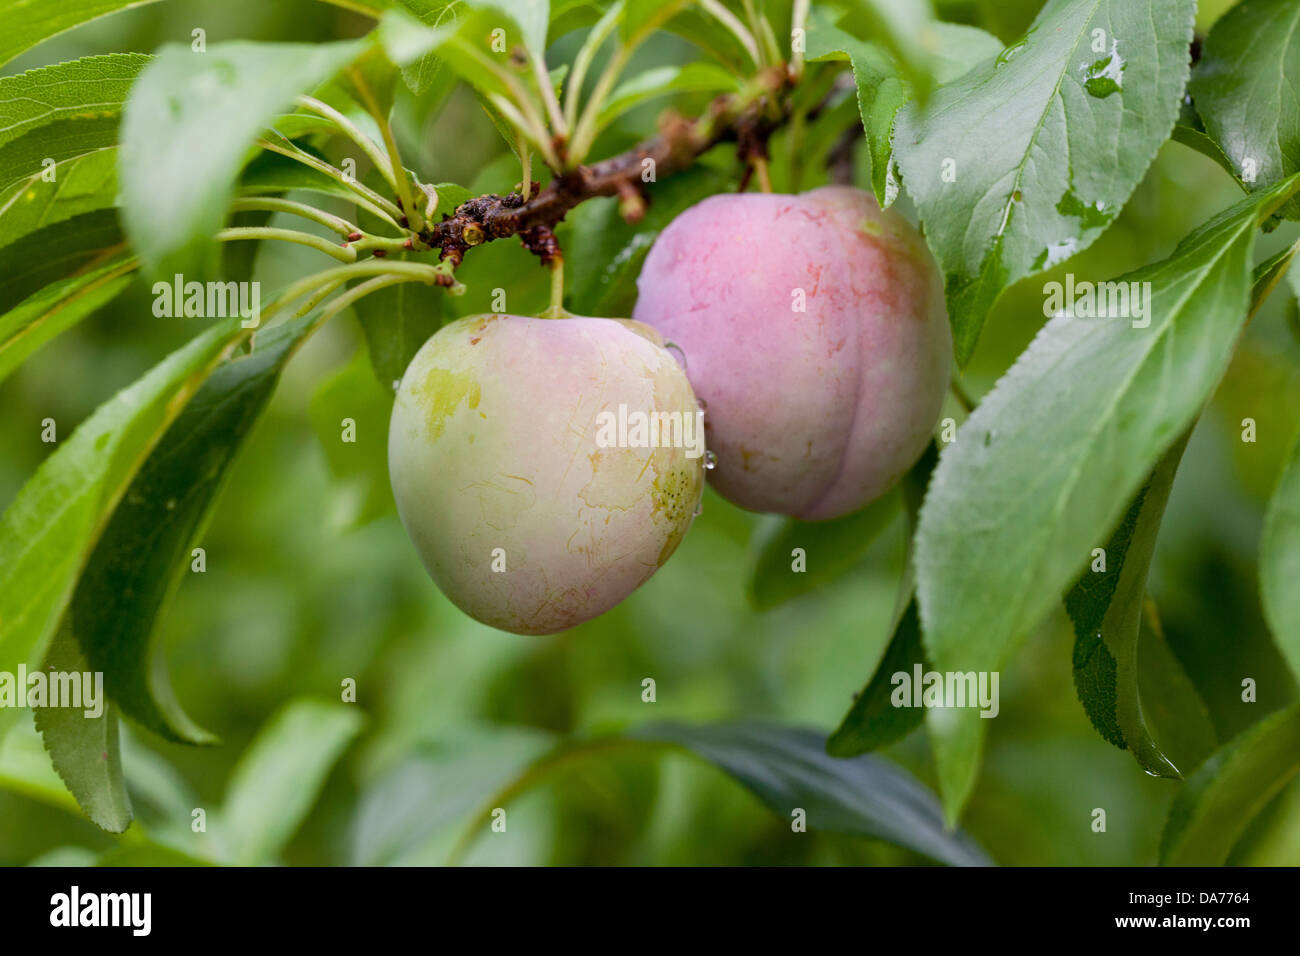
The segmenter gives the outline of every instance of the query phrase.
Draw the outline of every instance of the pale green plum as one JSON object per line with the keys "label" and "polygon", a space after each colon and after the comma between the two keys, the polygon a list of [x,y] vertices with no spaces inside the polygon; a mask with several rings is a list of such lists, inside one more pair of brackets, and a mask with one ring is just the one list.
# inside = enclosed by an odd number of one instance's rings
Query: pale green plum
{"label": "pale green plum", "polygon": [[718,457],[709,479],[721,494],[744,508],[814,520],[832,518],[857,510],[890,488],[920,455],[932,434],[950,380],[951,340],[938,270],[920,235],[897,211],[882,211],[869,194],[851,187],[824,187],[800,195],[728,194],[711,197],[684,212],[658,237],[643,264],[634,318],[653,326],[683,350],[691,383],[706,406],[709,447]]}
{"label": "pale green plum", "polygon": [[[580,317],[545,319],[491,314],[462,318],[439,331],[418,351],[400,383],[390,424],[389,459],[392,484],[400,517],[433,581],[454,604],[479,621],[518,634],[546,634],[572,627],[611,609],[646,580],[671,556],[693,520],[704,484],[703,434],[691,443],[698,407],[687,377],[654,330],[629,320]],[[679,430],[664,429],[651,447],[649,431],[614,426],[622,405],[626,421],[662,413],[665,423],[678,412]]]}

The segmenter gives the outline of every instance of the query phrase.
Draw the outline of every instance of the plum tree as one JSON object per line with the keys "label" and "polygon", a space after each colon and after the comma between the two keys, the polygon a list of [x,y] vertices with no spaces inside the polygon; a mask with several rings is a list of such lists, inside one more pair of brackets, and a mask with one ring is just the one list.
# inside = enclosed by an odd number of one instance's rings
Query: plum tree
{"label": "plum tree", "polygon": [[651,576],[675,550],[693,519],[703,487],[704,460],[699,451],[667,434],[656,444],[645,434],[602,427],[614,418],[638,415],[647,420],[693,421],[698,411],[694,393],[679,364],[653,329],[629,320],[577,317],[546,319],[490,314],[460,318],[430,338],[413,359],[399,386],[389,433],[390,474],[399,514],[430,575],[452,602],[479,621],[520,634],[546,634],[572,627],[613,607]]}
{"label": "plum tree", "polygon": [[949,381],[952,345],[937,268],[917,231],[895,210],[882,211],[869,193],[833,185],[799,195],[727,194],[707,198],[678,216],[657,238],[642,268],[634,317],[654,327],[684,350],[690,382],[706,405],[709,447],[718,457],[710,479],[727,499],[750,510],[823,520],[852,512],[882,494],[917,459],[928,441]]}

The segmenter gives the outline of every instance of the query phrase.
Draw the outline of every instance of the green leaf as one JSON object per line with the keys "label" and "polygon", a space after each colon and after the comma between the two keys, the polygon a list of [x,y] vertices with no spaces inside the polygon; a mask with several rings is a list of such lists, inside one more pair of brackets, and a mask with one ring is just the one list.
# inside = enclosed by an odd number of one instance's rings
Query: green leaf
{"label": "green leaf", "polygon": [[1300,703],[1271,714],[1233,739],[1201,765],[1188,779],[1171,806],[1160,844],[1160,865],[1187,866],[1221,866],[1247,825],[1300,769]]}
{"label": "green leaf", "polygon": [[846,757],[868,752],[888,745],[902,738],[922,723],[925,714],[922,708],[896,706],[892,698],[897,686],[893,678],[900,673],[915,675],[918,666],[923,673],[930,670],[922,647],[918,609],[915,596],[914,533],[921,504],[938,458],[938,448],[932,441],[922,456],[903,478],[902,487],[909,537],[908,556],[900,587],[899,598],[892,625],[890,641],[881,659],[837,729],[828,739],[825,749],[833,756]]}
{"label": "green leaf", "polygon": [[[409,89],[418,96],[427,94],[430,99],[439,100],[449,94],[456,80],[454,73],[444,67],[443,63],[432,53],[426,53],[402,67],[403,78]],[[414,15],[427,27],[436,28],[454,22],[456,3],[445,0],[401,0],[401,4]]]}
{"label": "green leaf", "polygon": [[[1040,621],[1075,578],[1099,539],[1113,529],[1160,457],[1191,424],[1224,371],[1249,308],[1250,262],[1258,226],[1300,186],[1299,177],[1233,206],[1182,241],[1170,258],[1115,281],[1151,284],[1141,317],[1089,319],[1060,314],[1048,323],[943,451],[921,514],[916,543],[918,590],[925,648],[939,671],[997,671],[1015,642]],[[947,811],[955,819],[976,777],[985,722],[972,710],[952,708],[928,711]]]}
{"label": "green leaf", "polygon": [[[156,0],[21,0],[8,0],[5,10],[5,29],[0,36],[0,66],[8,62],[26,50],[50,38],[82,24],[119,11],[152,3]],[[389,6],[390,0],[323,0],[323,2],[342,8],[375,16]]]}
{"label": "green leaf", "polygon": [[[132,820],[131,802],[126,790],[118,744],[119,724],[116,710],[101,698],[98,702],[101,713],[96,717],[86,716],[86,707],[46,706],[34,709],[35,721],[55,769],[88,817],[100,827],[114,833],[124,832]],[[67,625],[60,628],[47,653],[42,668],[47,674],[74,675],[82,684],[82,703],[89,703],[84,679],[93,672]]]}
{"label": "green leaf", "polygon": [[265,864],[277,858],[314,804],[332,767],[363,727],[365,717],[356,706],[303,699],[291,702],[263,727],[232,771],[217,835],[231,864],[247,866]]}
{"label": "green leaf", "polygon": [[125,244],[114,209],[103,209],[75,216],[42,228],[0,249],[0,302],[19,303],[38,292],[48,285],[71,275],[94,269],[125,249]]}
{"label": "green leaf", "polygon": [[165,276],[211,272],[215,255],[214,235],[220,228],[249,146],[266,123],[292,103],[295,96],[322,83],[362,51],[361,40],[324,44],[231,43],[214,45],[201,55],[176,45],[165,46],[140,75],[127,104],[123,121],[120,171],[125,229],[149,273]]}
{"label": "green leaf", "polygon": [[91,121],[118,117],[133,82],[150,58],[141,54],[128,53],[86,57],[33,70],[14,76],[0,77],[0,147],[31,131],[54,123]]}
{"label": "green leaf", "polygon": [[0,382],[42,345],[112,300],[128,286],[136,263],[133,257],[120,254],[98,268],[87,271],[44,287],[0,316]]}
{"label": "green leaf", "polygon": [[315,318],[310,316],[261,331],[251,353],[234,355],[212,372],[157,444],[114,511],[79,580],[68,614],[71,628],[94,670],[104,673],[110,695],[126,716],[168,740],[196,744],[211,743],[216,739],[189,720],[175,699],[153,637],[156,623],[174,590],[191,570],[192,550],[201,538],[231,466],[271,396],[286,361],[315,329]]}
{"label": "green leaf", "polygon": [[0,592],[0,670],[15,672],[20,663],[34,668],[40,661],[71,597],[76,581],[111,512],[149,452],[225,353],[244,334],[237,321],[214,325],[166,358],[141,378],[100,407],[49,455],[0,518],[0,578],[6,585]]}
{"label": "green leaf", "polygon": [[962,364],[971,357],[987,314],[1003,289],[1019,279],[1052,266],[1091,244],[1117,215],[1173,127],[1187,75],[1194,0],[1050,0],[1023,40],[936,92],[924,113],[914,104],[905,105],[896,118],[896,150],[904,182],[917,205],[930,247],[941,265],[957,357]]}
{"label": "green leaf", "polygon": [[[1291,0],[1251,0],[1231,8],[1216,22],[1205,41],[1202,58],[1193,72],[1189,88],[1207,133],[1223,151],[1236,178],[1252,191],[1266,188],[1300,170],[1300,104],[1295,89],[1300,75],[1300,5]],[[1282,210],[1288,219],[1300,218],[1300,201],[1292,201]]]}
{"label": "green leaf", "polygon": [[117,192],[115,162],[120,114],[131,84],[150,59],[135,53],[88,57],[0,79],[0,247],[43,227],[77,215],[114,206]]}
{"label": "green leaf", "polygon": [[31,718],[27,717],[5,732],[0,727],[0,788],[75,815],[80,813],[77,803],[56,771]]}
{"label": "green leaf", "polygon": [[1277,644],[1293,673],[1300,680],[1300,545],[1300,439],[1295,445],[1269,505],[1260,546],[1260,583],[1264,612]]}
{"label": "green leaf", "polygon": [[42,228],[83,214],[107,209],[115,205],[118,189],[116,171],[118,154],[116,146],[101,148],[56,162],[54,168],[55,182],[49,182],[38,173],[13,184],[7,192],[0,193],[0,246],[5,246]]}
{"label": "green leaf", "polygon": [[1064,601],[1075,630],[1074,673],[1078,696],[1095,728],[1109,743],[1132,751],[1141,767],[1154,776],[1179,777],[1181,772],[1165,755],[1151,735],[1144,717],[1138,684],[1139,637],[1144,617],[1147,579],[1160,525],[1177,470],[1190,433],[1190,429],[1163,455],[1146,484],[1140,490],[1104,548],[1104,570],[1085,570]]}
{"label": "green leaf", "polygon": [[[893,138],[896,115],[901,107],[913,98],[912,88],[889,53],[875,43],[859,40],[834,25],[832,17],[822,8],[815,9],[808,26],[808,59],[812,61],[847,58],[851,65],[867,147],[868,176],[878,203],[885,208],[896,199],[898,184],[893,167]],[[934,24],[940,58],[935,62],[935,77],[941,83],[950,82],[965,74],[981,61],[996,56],[1003,48],[996,38],[977,28],[945,23]]]}
{"label": "green leaf", "polygon": [[988,865],[990,860],[968,835],[945,828],[939,806],[932,793],[902,768],[872,754],[845,759],[830,757],[824,750],[824,735],[816,731],[762,724],[730,724],[694,727],[678,724],[658,724],[630,732],[630,739],[678,745],[723,770],[749,789],[780,818],[790,821],[793,810],[805,810],[808,828],[879,839],[909,849],[949,865]]}
{"label": "green leaf", "polygon": [[887,52],[899,66],[901,74],[922,102],[926,101],[935,83],[938,66],[937,50],[939,45],[938,30],[930,0],[853,0],[848,20],[857,36],[871,36]]}
{"label": "green leaf", "polygon": [[[771,519],[756,536],[757,550],[748,582],[748,595],[752,606],[760,610],[768,610],[816,589],[852,569],[882,531],[892,523],[899,510],[900,494],[893,490],[855,513],[829,521],[807,522],[789,518]],[[796,572],[792,566],[795,549],[802,550],[807,567]]]}

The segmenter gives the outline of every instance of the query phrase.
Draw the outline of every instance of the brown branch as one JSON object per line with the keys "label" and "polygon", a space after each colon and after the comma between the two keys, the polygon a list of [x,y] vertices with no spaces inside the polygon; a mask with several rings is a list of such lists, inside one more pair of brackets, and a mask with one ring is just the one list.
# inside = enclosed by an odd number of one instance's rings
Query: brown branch
{"label": "brown branch", "polygon": [[766,155],[766,139],[788,118],[790,78],[784,67],[768,71],[760,77],[762,92],[749,100],[733,94],[716,98],[705,116],[690,120],[673,113],[664,114],[657,136],[624,153],[559,175],[529,199],[516,192],[503,196],[492,194],[468,200],[439,223],[427,225],[418,235],[423,244],[441,250],[440,258],[458,267],[469,248],[496,239],[519,235],[525,246],[548,264],[559,251],[553,230],[569,211],[589,198],[618,195],[623,216],[633,221],[644,212],[647,182],[689,167],[705,151],[724,142],[737,142],[739,158],[748,164]]}

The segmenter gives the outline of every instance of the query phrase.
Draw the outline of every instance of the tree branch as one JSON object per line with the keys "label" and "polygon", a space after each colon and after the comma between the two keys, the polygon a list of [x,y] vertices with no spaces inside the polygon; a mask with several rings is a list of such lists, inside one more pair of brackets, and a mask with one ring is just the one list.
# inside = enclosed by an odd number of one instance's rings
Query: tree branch
{"label": "tree branch", "polygon": [[440,258],[456,268],[468,249],[486,242],[517,235],[546,265],[559,253],[553,230],[575,206],[593,197],[619,196],[624,217],[635,221],[644,211],[647,183],[690,166],[702,153],[723,142],[737,142],[739,156],[746,164],[766,155],[766,140],[789,116],[788,95],[792,82],[785,66],[764,71],[758,78],[758,92],[748,97],[732,94],[715,99],[704,116],[691,120],[670,112],[661,119],[659,135],[624,153],[560,175],[527,200],[518,192],[502,196],[491,194],[469,200],[440,222],[428,225],[418,233],[421,243],[441,250]]}

